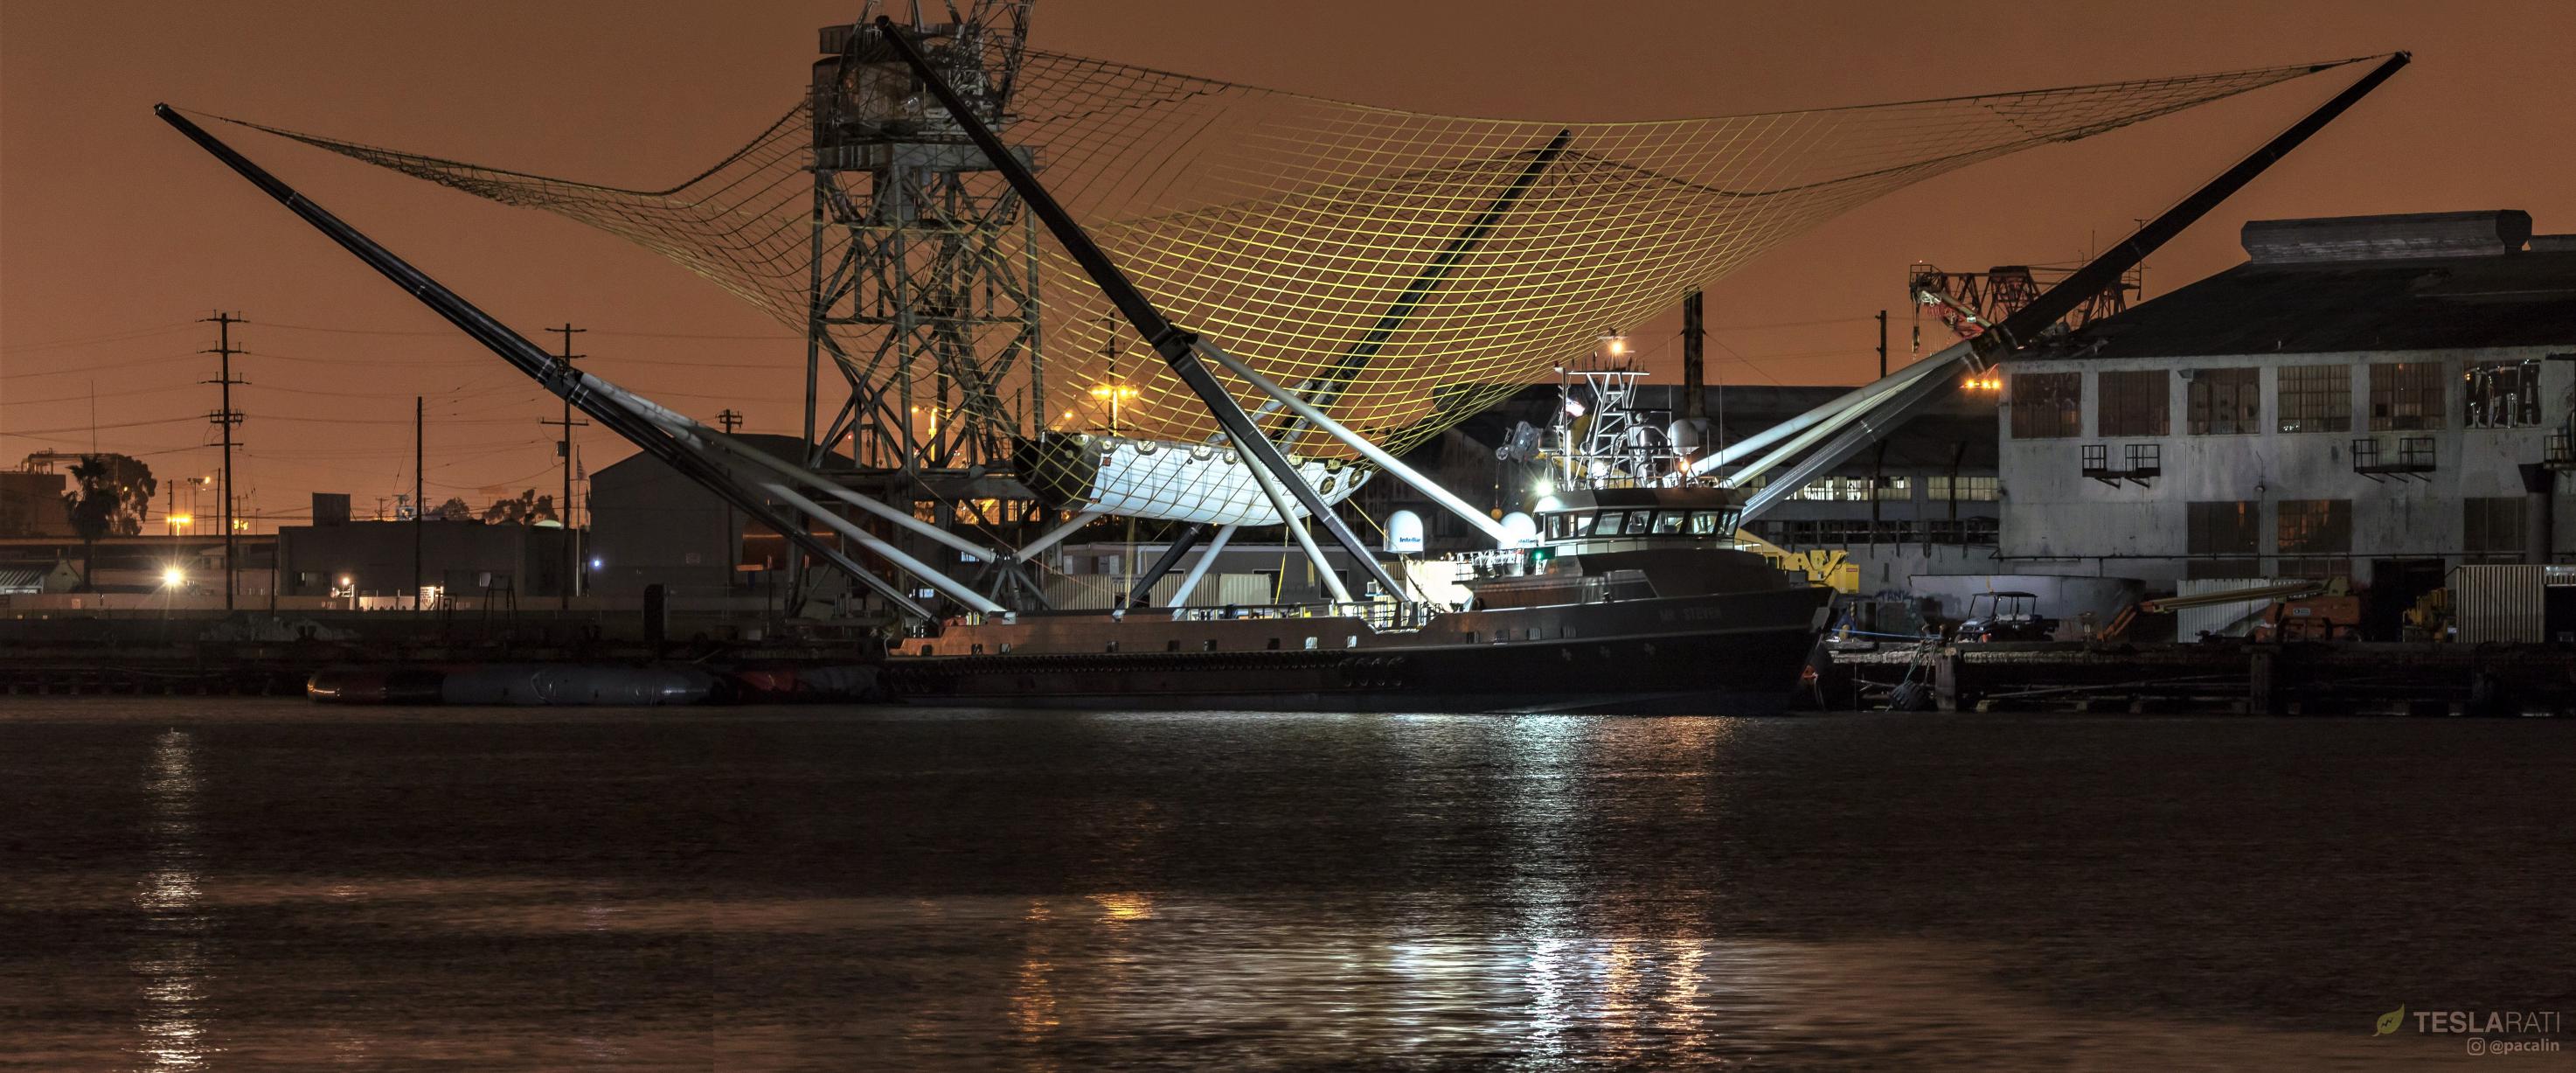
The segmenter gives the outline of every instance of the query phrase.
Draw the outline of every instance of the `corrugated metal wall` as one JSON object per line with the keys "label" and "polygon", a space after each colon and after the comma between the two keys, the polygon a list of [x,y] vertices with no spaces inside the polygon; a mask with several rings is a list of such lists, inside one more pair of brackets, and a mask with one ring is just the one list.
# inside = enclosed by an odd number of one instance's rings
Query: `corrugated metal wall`
{"label": "corrugated metal wall", "polygon": [[2471,565],[2458,568],[2450,579],[2460,643],[2477,643],[2495,641],[2537,643],[2544,641],[2544,599],[2548,585],[2576,584],[2576,565]]}
{"label": "corrugated metal wall", "polygon": [[[2199,641],[2204,631],[2215,637],[2241,637],[2246,635],[2251,624],[2248,620],[2273,601],[2267,598],[2176,610],[2177,639],[2184,642]],[[2187,579],[2179,582],[2176,596],[2192,596],[2228,590],[2257,588],[2287,583],[2281,579],[2243,578],[2239,579]]]}

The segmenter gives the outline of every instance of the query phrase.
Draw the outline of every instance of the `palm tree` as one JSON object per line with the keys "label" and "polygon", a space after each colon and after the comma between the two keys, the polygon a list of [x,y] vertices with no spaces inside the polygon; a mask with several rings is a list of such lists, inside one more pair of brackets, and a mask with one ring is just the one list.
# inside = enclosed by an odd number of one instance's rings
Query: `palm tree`
{"label": "palm tree", "polygon": [[83,454],[70,471],[74,489],[63,494],[71,524],[84,546],[81,591],[94,591],[93,566],[95,542],[108,535],[139,535],[157,484],[148,467],[132,457],[120,454]]}

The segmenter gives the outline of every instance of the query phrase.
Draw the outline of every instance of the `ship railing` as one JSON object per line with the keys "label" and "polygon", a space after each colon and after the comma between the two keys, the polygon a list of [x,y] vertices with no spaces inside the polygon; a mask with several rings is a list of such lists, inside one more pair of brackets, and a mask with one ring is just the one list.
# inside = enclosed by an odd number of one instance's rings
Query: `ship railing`
{"label": "ship railing", "polygon": [[1170,609],[1173,621],[1212,621],[1234,619],[1285,619],[1331,617],[1358,618],[1375,630],[1417,628],[1431,616],[1448,609],[1439,604],[1422,601],[1373,600],[1342,602],[1329,601],[1266,605],[1192,606]]}

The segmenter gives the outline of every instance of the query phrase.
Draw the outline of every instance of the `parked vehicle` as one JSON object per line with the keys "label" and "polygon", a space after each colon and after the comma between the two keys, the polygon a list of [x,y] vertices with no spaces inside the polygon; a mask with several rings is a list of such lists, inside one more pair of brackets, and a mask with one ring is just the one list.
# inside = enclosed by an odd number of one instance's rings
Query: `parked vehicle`
{"label": "parked vehicle", "polygon": [[2051,639],[2058,625],[2057,621],[2037,614],[2037,595],[2028,592],[2006,591],[1971,594],[1968,602],[1966,618],[1961,621],[1955,634],[1956,640],[1982,642],[2009,641],[2043,641]]}

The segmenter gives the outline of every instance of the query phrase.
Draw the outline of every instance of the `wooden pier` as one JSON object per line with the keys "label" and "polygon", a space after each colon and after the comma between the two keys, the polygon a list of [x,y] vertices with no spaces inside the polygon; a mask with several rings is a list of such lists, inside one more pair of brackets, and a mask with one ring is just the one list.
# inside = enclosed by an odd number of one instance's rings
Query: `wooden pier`
{"label": "wooden pier", "polygon": [[2246,642],[2153,643],[2035,642],[1969,644],[1883,644],[1871,650],[1832,650],[1818,686],[1828,707],[1910,707],[1954,711],[2028,711],[2223,713],[2283,715],[2576,715],[2576,647],[2502,644],[2327,642],[2250,643]]}

